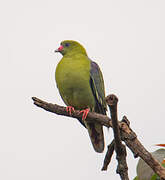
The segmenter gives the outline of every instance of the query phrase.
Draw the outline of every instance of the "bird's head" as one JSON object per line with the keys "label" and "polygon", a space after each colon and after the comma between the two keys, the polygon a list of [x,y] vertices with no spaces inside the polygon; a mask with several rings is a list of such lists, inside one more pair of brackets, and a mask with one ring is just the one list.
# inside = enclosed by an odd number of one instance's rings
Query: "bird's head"
{"label": "bird's head", "polygon": [[83,46],[79,43],[75,41],[71,40],[64,40],[66,41],[62,41],[60,44],[60,47],[56,50],[54,51],[56,52],[60,52],[63,56],[66,55],[71,55],[77,53],[81,53],[86,55],[86,51]]}

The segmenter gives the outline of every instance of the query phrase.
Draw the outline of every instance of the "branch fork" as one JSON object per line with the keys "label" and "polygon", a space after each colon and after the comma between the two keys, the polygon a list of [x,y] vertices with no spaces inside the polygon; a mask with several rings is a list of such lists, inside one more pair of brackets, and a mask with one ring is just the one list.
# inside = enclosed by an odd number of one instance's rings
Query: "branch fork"
{"label": "branch fork", "polygon": [[[114,140],[109,144],[107,152],[105,156],[104,162],[103,165],[102,170],[107,170],[109,164],[114,151],[116,152],[116,158],[118,162],[117,170],[116,171],[120,176],[121,179],[125,180],[129,180],[128,175],[128,169],[126,159],[126,148],[125,145],[127,146],[132,152],[135,158],[140,157],[148,164],[161,179],[161,180],[165,180],[165,168],[161,166],[161,164],[155,159],[153,157],[144,147],[140,142],[137,137],[137,136],[134,131],[130,128],[130,123],[125,115],[122,120],[123,121],[118,121],[117,112],[117,108],[118,98],[114,95],[113,94],[106,97],[106,101],[109,107],[111,114],[111,118],[105,115],[100,114],[93,112],[89,112],[87,116],[86,121],[91,122],[97,122],[109,128],[109,127],[113,128],[114,136]],[[34,104],[39,107],[44,109],[45,110],[56,114],[75,118],[81,118],[80,111],[76,110],[72,113],[72,116],[69,115],[65,107],[50,103],[44,101],[38,98],[34,97],[32,97]],[[122,140],[125,144],[124,146],[122,142]]]}

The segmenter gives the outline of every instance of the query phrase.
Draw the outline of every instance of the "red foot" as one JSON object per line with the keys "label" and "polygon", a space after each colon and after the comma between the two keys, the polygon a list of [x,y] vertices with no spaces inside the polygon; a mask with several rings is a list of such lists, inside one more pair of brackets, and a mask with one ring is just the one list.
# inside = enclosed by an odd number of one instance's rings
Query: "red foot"
{"label": "red foot", "polygon": [[85,120],[90,110],[88,107],[87,109],[83,110],[80,111],[79,114],[82,113],[83,113],[82,120]]}
{"label": "red foot", "polygon": [[72,110],[74,112],[75,111],[74,107],[70,106],[68,106],[67,105],[66,110],[69,114],[71,117],[72,114]]}

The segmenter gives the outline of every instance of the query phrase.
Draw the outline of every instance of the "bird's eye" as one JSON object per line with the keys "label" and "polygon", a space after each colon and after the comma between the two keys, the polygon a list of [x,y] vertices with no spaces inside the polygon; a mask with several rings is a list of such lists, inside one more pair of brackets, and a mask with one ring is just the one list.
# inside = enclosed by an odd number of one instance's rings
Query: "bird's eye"
{"label": "bird's eye", "polygon": [[69,43],[65,43],[65,46],[68,47],[69,47],[70,44]]}

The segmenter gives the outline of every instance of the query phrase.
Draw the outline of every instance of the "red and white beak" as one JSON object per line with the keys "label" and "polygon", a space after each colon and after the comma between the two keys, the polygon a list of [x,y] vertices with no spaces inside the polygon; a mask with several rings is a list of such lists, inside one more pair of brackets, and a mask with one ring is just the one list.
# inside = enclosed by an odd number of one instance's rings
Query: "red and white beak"
{"label": "red and white beak", "polygon": [[54,51],[56,52],[61,52],[62,51],[64,47],[63,47],[61,44],[59,48]]}

